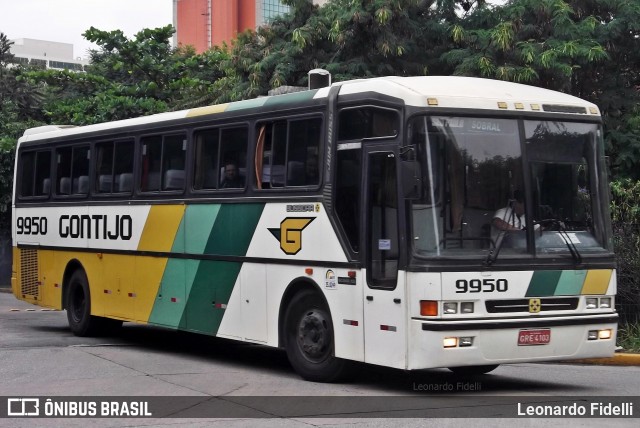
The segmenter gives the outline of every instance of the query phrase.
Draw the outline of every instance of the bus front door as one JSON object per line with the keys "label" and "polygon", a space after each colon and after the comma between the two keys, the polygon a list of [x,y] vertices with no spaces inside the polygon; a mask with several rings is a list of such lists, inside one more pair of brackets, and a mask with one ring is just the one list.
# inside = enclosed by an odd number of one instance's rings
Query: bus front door
{"label": "bus front door", "polygon": [[366,285],[364,292],[365,362],[399,368],[406,368],[406,332],[404,292],[404,273],[398,270],[400,244],[397,166],[397,144],[373,145],[364,148],[366,182],[363,197],[365,233],[363,235],[366,258]]}

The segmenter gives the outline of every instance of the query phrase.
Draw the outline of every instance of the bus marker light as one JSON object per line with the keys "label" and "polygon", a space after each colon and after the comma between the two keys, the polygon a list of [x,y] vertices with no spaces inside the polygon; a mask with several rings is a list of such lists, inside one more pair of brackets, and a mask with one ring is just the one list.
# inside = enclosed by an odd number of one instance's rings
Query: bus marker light
{"label": "bus marker light", "polygon": [[178,299],[174,297],[173,297],[169,300],[172,302],[178,302]]}
{"label": "bus marker light", "polygon": [[506,109],[508,108],[508,104],[505,102],[499,102],[497,103],[498,107],[498,108],[502,109]]}
{"label": "bus marker light", "polygon": [[452,348],[457,346],[458,342],[458,338],[454,337],[447,337],[449,338],[444,338],[443,343],[443,347],[446,348]]}
{"label": "bus marker light", "polygon": [[427,104],[430,106],[438,106],[438,99],[436,98],[427,98]]}
{"label": "bus marker light", "polygon": [[354,320],[350,320],[344,319],[343,322],[343,324],[353,326],[357,326],[359,325],[358,321]]}
{"label": "bus marker light", "polygon": [[128,293],[128,297],[137,297],[136,293]]}
{"label": "bus marker light", "polygon": [[105,289],[104,292],[104,294],[112,294],[112,291],[110,290]]}
{"label": "bus marker light", "polygon": [[308,275],[313,275],[313,268],[305,268],[305,273]]}
{"label": "bus marker light", "polygon": [[397,330],[396,326],[382,325],[380,325],[380,329],[383,331],[389,331],[396,332]]}
{"label": "bus marker light", "polygon": [[598,109],[594,107],[589,107],[589,110],[591,114],[598,114]]}
{"label": "bus marker light", "polygon": [[356,278],[356,271],[348,271],[347,276],[350,278]]}
{"label": "bus marker light", "polygon": [[538,104],[531,104],[530,107],[531,105],[531,110],[538,111],[540,110],[540,105]]}
{"label": "bus marker light", "polygon": [[218,309],[226,309],[227,307],[227,305],[226,304],[218,303],[213,305],[215,306],[214,307]]}
{"label": "bus marker light", "polygon": [[55,283],[53,284],[54,288],[59,288],[60,287],[58,283]]}
{"label": "bus marker light", "polygon": [[524,108],[524,104],[519,102],[518,102],[514,104],[515,108],[519,110],[523,110]]}
{"label": "bus marker light", "polygon": [[424,316],[437,316],[438,314],[438,303],[437,301],[427,300],[421,300],[420,303],[420,314]]}

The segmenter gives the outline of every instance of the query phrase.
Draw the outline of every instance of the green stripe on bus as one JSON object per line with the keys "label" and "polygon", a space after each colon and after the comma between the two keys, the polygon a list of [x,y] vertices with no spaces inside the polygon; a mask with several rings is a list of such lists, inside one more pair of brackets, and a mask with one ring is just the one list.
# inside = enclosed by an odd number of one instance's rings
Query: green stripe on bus
{"label": "green stripe on bus", "polygon": [[273,106],[289,104],[294,103],[299,103],[311,100],[318,91],[316,90],[307,91],[309,90],[276,96],[269,97],[265,103],[265,106]]}
{"label": "green stripe on bus", "polygon": [[578,270],[574,271],[570,270],[565,270],[567,271],[562,271],[559,281],[558,285],[555,291],[555,295],[579,295],[581,291],[586,275],[586,271],[582,270]]}
{"label": "green stripe on bus", "polygon": [[[170,258],[167,263],[149,322],[166,326],[209,334],[216,334],[224,314],[224,309],[220,305],[227,305],[243,263],[233,262],[180,259]],[[215,205],[192,205],[187,207],[173,246],[173,251],[183,248],[190,254],[206,254],[236,256],[245,256],[259,220],[264,208],[264,204],[217,204]]]}
{"label": "green stripe on bus", "polygon": [[[201,261],[191,285],[183,317],[179,327],[208,334],[216,334],[222,321],[225,311],[220,305],[227,305],[238,277],[242,264],[238,262],[208,261]],[[223,204],[219,209],[206,246],[204,250],[205,254],[245,256],[264,208],[264,204]]]}
{"label": "green stripe on bus", "polygon": [[178,328],[209,334],[216,334],[222,321],[225,310],[221,308],[220,304],[227,305],[239,274],[242,263],[236,262],[210,261],[200,261],[190,291],[182,317]]}
{"label": "green stripe on bus", "polygon": [[237,110],[255,108],[260,107],[264,105],[268,98],[269,97],[263,97],[261,98],[253,99],[241,101],[233,102],[229,103],[228,107],[226,108],[226,112],[234,111]]}
{"label": "green stripe on bus", "polygon": [[536,271],[534,272],[525,296],[530,297],[553,296],[559,281],[562,271]]}
{"label": "green stripe on bus", "polygon": [[224,204],[221,207],[205,248],[205,254],[236,256],[245,256],[261,215],[264,208],[264,204]]}
{"label": "green stripe on bus", "polygon": [[188,227],[185,237],[185,248],[187,253],[192,254],[203,254],[210,236],[212,228],[219,213],[221,205],[201,205],[191,205],[187,207],[185,216]]}

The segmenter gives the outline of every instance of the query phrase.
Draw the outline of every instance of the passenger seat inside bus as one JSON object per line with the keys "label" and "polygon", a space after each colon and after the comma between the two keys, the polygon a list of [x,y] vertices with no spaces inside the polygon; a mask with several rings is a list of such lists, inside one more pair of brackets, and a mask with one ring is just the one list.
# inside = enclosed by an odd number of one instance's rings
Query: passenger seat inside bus
{"label": "passenger seat inside bus", "polygon": [[73,179],[73,183],[72,187],[73,191],[73,194],[88,194],[89,188],[89,177],[85,175],[83,175]]}
{"label": "passenger seat inside bus", "polygon": [[133,174],[131,173],[121,173],[118,178],[117,181],[118,191],[121,192],[131,192],[132,188]]}
{"label": "passenger seat inside bus", "polygon": [[71,193],[71,181],[70,177],[63,177],[60,179],[59,194],[66,195],[67,195]]}
{"label": "passenger seat inside bus", "polygon": [[170,169],[165,172],[164,182],[164,186],[163,190],[182,190],[184,187],[185,175],[184,170],[176,169]]}

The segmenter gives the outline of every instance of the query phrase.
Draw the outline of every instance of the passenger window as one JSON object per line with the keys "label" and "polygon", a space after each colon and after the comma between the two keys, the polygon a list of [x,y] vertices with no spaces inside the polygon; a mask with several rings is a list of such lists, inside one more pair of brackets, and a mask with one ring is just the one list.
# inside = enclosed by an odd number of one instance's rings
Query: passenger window
{"label": "passenger window", "polygon": [[246,157],[248,141],[248,130],[245,126],[236,128],[218,128],[197,132],[195,136],[195,161],[194,190],[233,189],[244,189],[247,173]]}
{"label": "passenger window", "polygon": [[171,191],[184,190],[185,180],[186,137],[183,133],[177,135],[155,136],[146,137],[142,138],[142,159],[141,178],[140,183],[142,192]]}
{"label": "passenger window", "polygon": [[96,144],[96,175],[94,184],[94,188],[97,193],[105,194],[116,193],[130,193],[132,189],[132,184],[134,148],[133,141],[122,141],[118,142],[105,142]]}
{"label": "passenger window", "polygon": [[47,149],[46,151],[24,152],[21,155],[21,178],[19,182],[19,195],[22,197],[29,197],[48,196],[50,192],[50,188],[51,180],[50,176],[51,168],[51,152]]}
{"label": "passenger window", "polygon": [[57,151],[56,190],[57,195],[87,195],[89,191],[89,168],[90,150],[88,145],[84,146],[59,148]]}
{"label": "passenger window", "polygon": [[322,133],[322,119],[318,117],[311,118],[284,120],[262,123],[258,125],[258,139],[255,162],[256,171],[259,178],[257,185],[259,189],[277,188],[318,185],[320,178],[320,141]]}

